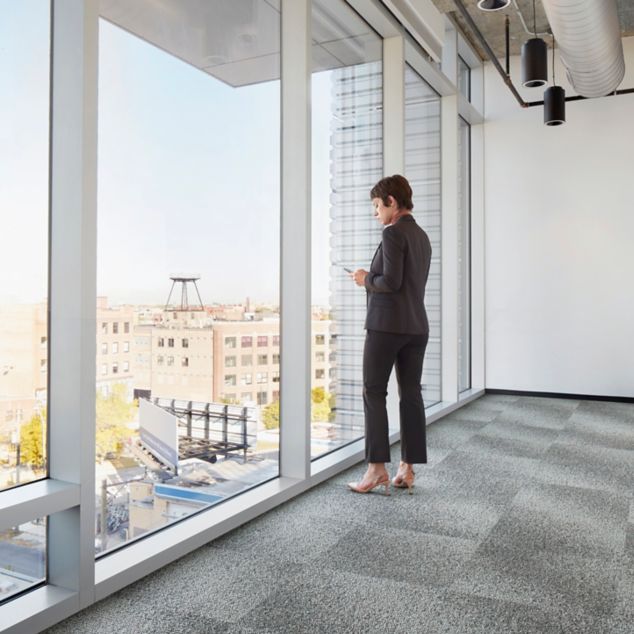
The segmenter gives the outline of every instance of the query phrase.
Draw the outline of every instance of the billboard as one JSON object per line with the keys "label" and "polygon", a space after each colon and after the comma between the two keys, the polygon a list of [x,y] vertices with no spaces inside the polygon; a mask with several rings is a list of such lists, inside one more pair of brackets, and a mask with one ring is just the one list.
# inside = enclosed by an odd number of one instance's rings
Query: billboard
{"label": "billboard", "polygon": [[176,416],[169,413],[160,407],[146,400],[139,400],[139,407],[140,441],[159,461],[171,467],[176,471],[178,467],[178,420]]}

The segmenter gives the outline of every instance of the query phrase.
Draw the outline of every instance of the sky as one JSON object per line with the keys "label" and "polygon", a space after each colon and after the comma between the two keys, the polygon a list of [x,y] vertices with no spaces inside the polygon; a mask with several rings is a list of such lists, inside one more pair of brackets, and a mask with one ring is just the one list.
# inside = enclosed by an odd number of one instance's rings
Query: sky
{"label": "sky", "polygon": [[[108,296],[110,303],[160,303],[166,301],[171,285],[169,277],[175,274],[201,275],[198,287],[205,303],[241,302],[248,296],[256,302],[279,303],[280,159],[280,83],[275,81],[235,89],[102,20],[100,24],[98,192],[98,294]],[[0,211],[4,228],[0,236],[0,303],[41,301],[47,294],[48,124],[49,4],[47,0],[0,0]],[[327,303],[329,266],[328,228],[329,224],[330,74],[326,72],[313,77],[313,304]]]}

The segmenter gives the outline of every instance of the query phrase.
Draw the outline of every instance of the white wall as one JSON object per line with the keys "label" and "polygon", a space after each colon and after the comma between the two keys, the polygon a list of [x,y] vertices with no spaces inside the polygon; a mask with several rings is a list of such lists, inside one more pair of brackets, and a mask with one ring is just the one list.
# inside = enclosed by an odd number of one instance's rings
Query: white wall
{"label": "white wall", "polygon": [[[486,388],[634,397],[634,94],[567,103],[567,124],[557,127],[544,126],[542,107],[521,109],[490,64],[486,70],[485,179],[486,322]],[[623,39],[628,71],[620,88],[634,88],[634,38]],[[531,101],[542,100],[542,89],[521,90],[523,97]],[[513,83],[520,85],[519,58],[512,58]],[[572,93],[559,66],[557,82]]]}

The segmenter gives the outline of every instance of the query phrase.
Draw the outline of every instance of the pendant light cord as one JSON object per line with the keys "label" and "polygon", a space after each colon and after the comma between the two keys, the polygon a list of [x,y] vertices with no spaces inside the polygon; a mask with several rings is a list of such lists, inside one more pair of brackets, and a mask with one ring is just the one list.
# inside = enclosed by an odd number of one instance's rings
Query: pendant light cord
{"label": "pendant light cord", "polygon": [[553,47],[552,64],[553,84],[554,86],[555,84],[555,38],[553,33]]}
{"label": "pendant light cord", "polygon": [[534,27],[534,33],[535,37],[537,37],[536,20],[536,15],[535,0],[533,0],[533,9]]}

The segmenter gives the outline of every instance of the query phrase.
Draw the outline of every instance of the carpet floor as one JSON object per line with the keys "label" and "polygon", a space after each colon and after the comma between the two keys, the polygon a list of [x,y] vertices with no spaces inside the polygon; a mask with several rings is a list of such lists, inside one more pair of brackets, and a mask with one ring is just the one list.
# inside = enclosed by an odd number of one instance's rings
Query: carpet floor
{"label": "carpet floor", "polygon": [[[348,633],[365,632],[388,633],[634,633],[634,405],[607,402],[487,395],[428,427],[429,464],[418,467],[414,496],[395,489],[389,497],[379,494],[359,495],[346,491],[345,482],[361,477],[362,463],[47,630],[48,634],[149,633]],[[392,447],[393,468],[398,464],[399,445]]]}

